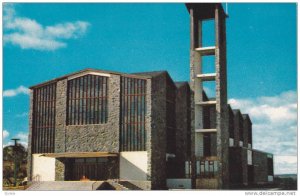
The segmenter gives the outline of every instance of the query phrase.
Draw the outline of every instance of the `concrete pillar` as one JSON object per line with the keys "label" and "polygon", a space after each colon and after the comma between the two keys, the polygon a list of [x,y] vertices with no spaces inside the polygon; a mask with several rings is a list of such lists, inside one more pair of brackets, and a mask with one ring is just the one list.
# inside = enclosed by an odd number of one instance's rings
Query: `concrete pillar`
{"label": "concrete pillar", "polygon": [[215,22],[216,44],[215,58],[216,60],[216,103],[216,112],[217,144],[217,156],[219,159],[219,169],[218,188],[226,189],[228,186],[229,177],[228,174],[228,143],[229,137],[228,128],[227,95],[227,72],[226,65],[227,67],[226,58],[226,19],[225,21],[226,16],[221,6],[221,4],[217,4],[215,11]]}

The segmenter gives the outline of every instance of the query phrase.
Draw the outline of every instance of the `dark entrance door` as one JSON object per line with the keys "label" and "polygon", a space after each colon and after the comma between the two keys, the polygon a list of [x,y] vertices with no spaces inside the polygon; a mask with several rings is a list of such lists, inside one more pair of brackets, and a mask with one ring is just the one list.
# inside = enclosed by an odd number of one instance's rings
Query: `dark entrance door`
{"label": "dark entrance door", "polygon": [[107,158],[75,158],[72,164],[72,179],[70,180],[78,181],[82,179],[84,177],[90,180],[106,180],[108,176],[107,167]]}

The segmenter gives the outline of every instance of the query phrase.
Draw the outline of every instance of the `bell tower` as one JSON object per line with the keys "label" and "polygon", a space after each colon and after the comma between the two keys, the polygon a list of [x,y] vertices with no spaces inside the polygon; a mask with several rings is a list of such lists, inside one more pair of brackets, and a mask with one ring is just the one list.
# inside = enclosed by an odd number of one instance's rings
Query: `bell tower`
{"label": "bell tower", "polygon": [[[190,15],[190,85],[193,92],[192,115],[192,123],[191,127],[192,137],[192,173],[193,183],[196,188],[202,188],[225,189],[228,187],[228,143],[229,139],[228,126],[227,99],[226,42],[226,15],[220,3],[187,3],[186,6]],[[215,44],[204,47],[203,24],[208,21],[214,21],[214,34],[210,34],[215,37]],[[207,97],[203,90],[205,82],[214,83],[215,87],[215,97]],[[208,64],[203,60],[208,56],[214,57],[214,64]],[[215,71],[206,73],[203,71],[208,66],[213,66]],[[215,114],[215,117],[207,117],[211,112]]]}

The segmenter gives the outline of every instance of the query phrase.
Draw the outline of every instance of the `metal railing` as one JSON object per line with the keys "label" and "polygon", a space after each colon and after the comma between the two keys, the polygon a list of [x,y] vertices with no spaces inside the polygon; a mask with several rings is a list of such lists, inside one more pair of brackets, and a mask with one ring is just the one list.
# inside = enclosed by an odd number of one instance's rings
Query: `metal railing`
{"label": "metal railing", "polygon": [[211,156],[209,157],[197,157],[196,160],[196,174],[197,178],[215,178],[218,172],[218,167],[219,161],[217,157],[215,156]]}

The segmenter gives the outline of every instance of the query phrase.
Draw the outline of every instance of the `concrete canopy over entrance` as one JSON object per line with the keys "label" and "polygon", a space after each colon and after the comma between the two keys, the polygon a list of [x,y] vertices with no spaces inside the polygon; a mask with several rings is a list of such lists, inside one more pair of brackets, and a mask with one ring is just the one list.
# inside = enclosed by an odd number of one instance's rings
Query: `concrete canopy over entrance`
{"label": "concrete canopy over entrance", "polygon": [[42,156],[56,158],[82,158],[99,157],[117,157],[118,155],[118,153],[100,152],[68,152],[66,153],[48,153],[42,154]]}

